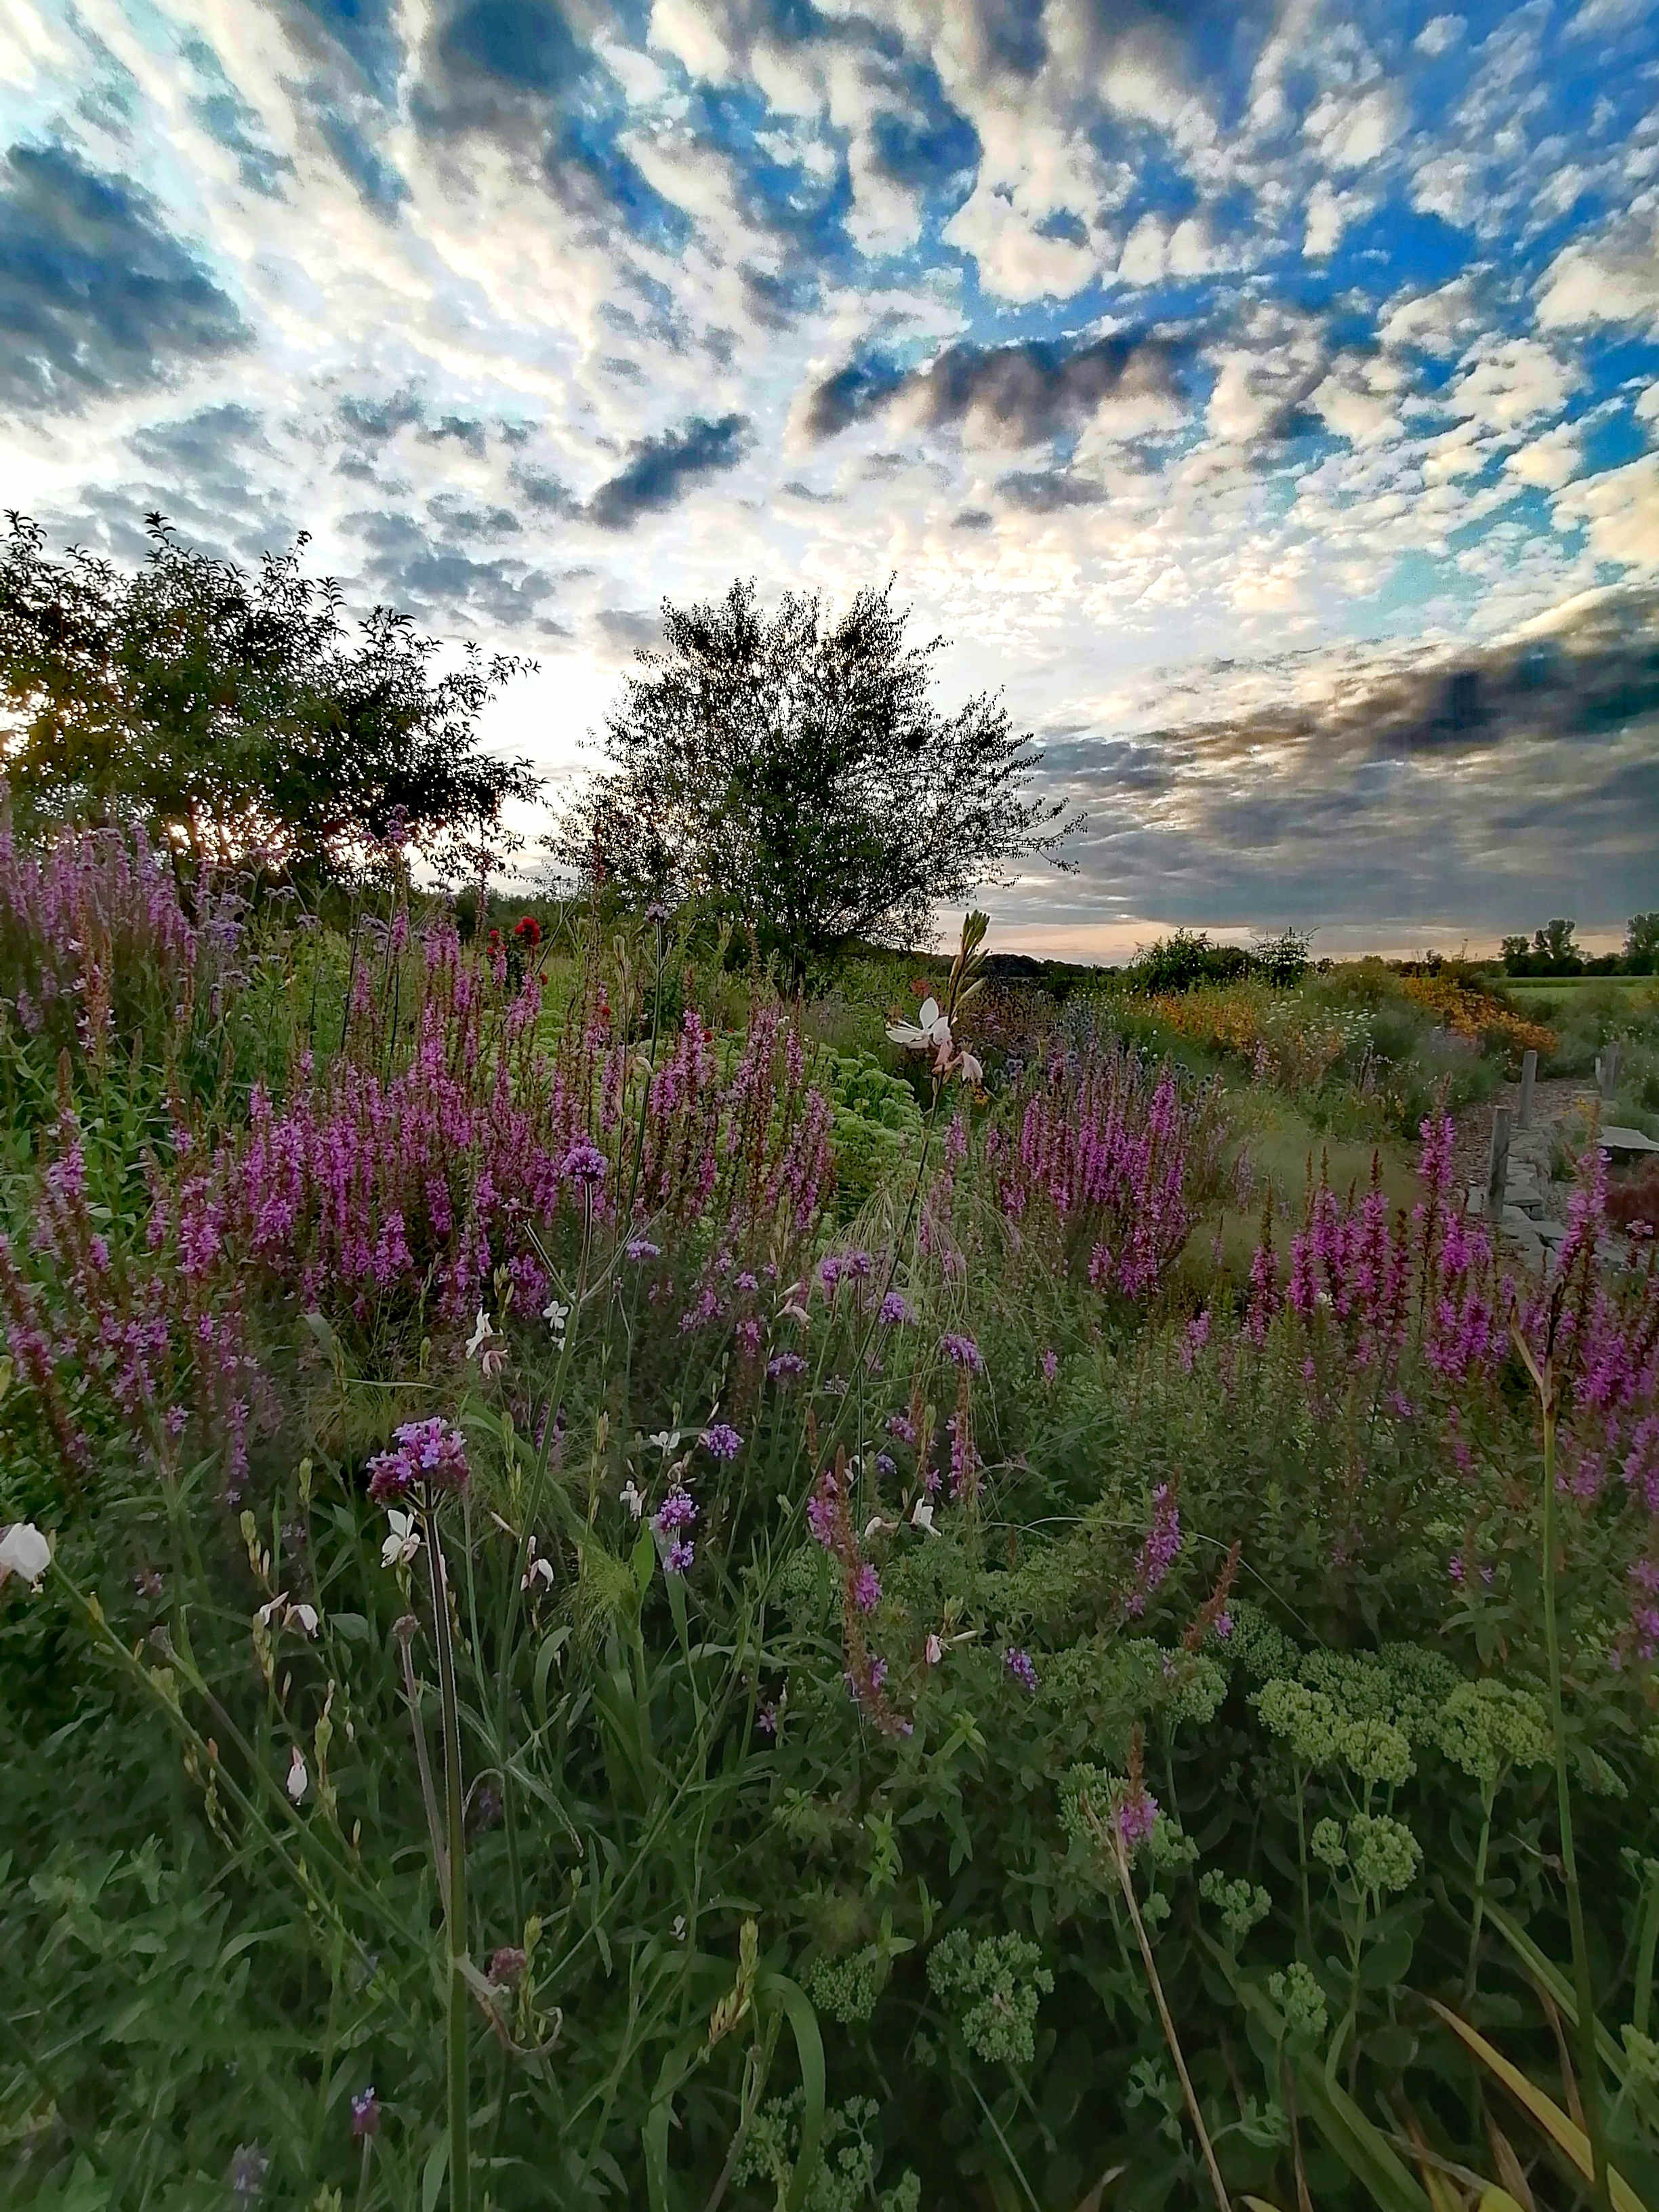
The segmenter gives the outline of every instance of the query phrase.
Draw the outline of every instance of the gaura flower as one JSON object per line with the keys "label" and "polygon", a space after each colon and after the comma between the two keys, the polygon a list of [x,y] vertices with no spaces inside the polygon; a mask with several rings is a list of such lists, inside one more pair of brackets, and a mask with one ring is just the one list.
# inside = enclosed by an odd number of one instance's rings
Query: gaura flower
{"label": "gaura flower", "polygon": [[467,1344],[465,1356],[469,1358],[476,1358],[481,1349],[495,1333],[491,1319],[481,1307],[477,1313],[473,1332]]}
{"label": "gaura flower", "polygon": [[258,1607],[257,1617],[261,1625],[268,1627],[280,1615],[280,1626],[297,1628],[308,1638],[314,1638],[318,1630],[319,1617],[315,1608],[308,1603],[289,1604],[285,1591]]}
{"label": "gaura flower", "polygon": [[964,1049],[960,1052],[957,1060],[957,1072],[962,1081],[969,1087],[976,1089],[981,1086],[983,1082],[983,1069],[981,1062],[972,1052]]}
{"label": "gaura flower", "polygon": [[907,1049],[934,1049],[948,1054],[951,1043],[950,1022],[934,998],[929,995],[920,1008],[915,1024],[902,1021],[888,1025],[886,1034],[890,1041]]}
{"label": "gaura flower", "polygon": [[936,1632],[930,1632],[926,1640],[924,1650],[925,1663],[930,1667],[939,1664],[943,1658],[944,1648],[942,1639]]}
{"label": "gaura flower", "polygon": [[912,1526],[925,1533],[933,1533],[934,1508],[933,1501],[925,1497],[918,1497],[910,1516]]}
{"label": "gaura flower", "polygon": [[389,1532],[384,1544],[381,1556],[383,1567],[389,1569],[406,1565],[419,1550],[422,1540],[413,1514],[390,1507],[387,1513]]}
{"label": "gaura flower", "polygon": [[37,1591],[52,1559],[51,1544],[34,1524],[27,1521],[11,1524],[0,1537],[0,1586],[13,1575],[27,1583]]}
{"label": "gaura flower", "polygon": [[631,1518],[636,1522],[641,1516],[646,1501],[630,1477],[620,1493],[621,1500],[628,1509]]}
{"label": "gaura flower", "polygon": [[542,1318],[547,1322],[555,1339],[562,1339],[565,1331],[570,1310],[569,1305],[554,1295],[542,1311]]}
{"label": "gaura flower", "polygon": [[521,1579],[521,1589],[527,1590],[538,1584],[544,1588],[550,1587],[555,1578],[554,1570],[550,1561],[537,1555],[536,1540],[533,1534],[529,1539],[526,1566]]}
{"label": "gaura flower", "polygon": [[304,1798],[309,1784],[308,1772],[303,1754],[296,1745],[292,1751],[290,1765],[285,1786],[291,1802],[297,1806]]}

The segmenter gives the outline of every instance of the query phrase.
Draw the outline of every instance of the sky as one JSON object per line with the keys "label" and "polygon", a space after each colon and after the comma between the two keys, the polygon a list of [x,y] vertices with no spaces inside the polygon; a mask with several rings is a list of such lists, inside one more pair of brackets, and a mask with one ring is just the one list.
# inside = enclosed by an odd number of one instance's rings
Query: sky
{"label": "sky", "polygon": [[1000,945],[1111,959],[1165,927],[1312,928],[1322,952],[1471,945],[1566,913],[1594,945],[1659,901],[1659,9],[1648,0],[1535,0],[1451,11],[1395,0],[0,0],[0,499],[71,540],[137,562],[152,507],[204,548],[250,561],[308,531],[307,561],[361,605],[392,602],[434,635],[537,657],[489,712],[485,735],[568,789],[664,600],[717,597],[737,574],[844,600],[891,577],[919,636],[939,635],[945,702],[995,689],[1042,750],[1042,786],[1087,808],[1069,873],[1034,863],[984,895]]}

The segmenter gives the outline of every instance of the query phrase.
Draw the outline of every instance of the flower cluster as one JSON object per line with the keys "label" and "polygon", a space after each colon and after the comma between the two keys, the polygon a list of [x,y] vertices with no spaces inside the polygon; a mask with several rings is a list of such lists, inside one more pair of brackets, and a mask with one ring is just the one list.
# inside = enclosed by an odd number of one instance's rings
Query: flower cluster
{"label": "flower cluster", "polygon": [[422,1486],[430,1494],[463,1490],[471,1477],[464,1438],[459,1431],[435,1417],[401,1425],[395,1432],[396,1449],[378,1455],[368,1463],[369,1495],[375,1502],[384,1504],[404,1498]]}

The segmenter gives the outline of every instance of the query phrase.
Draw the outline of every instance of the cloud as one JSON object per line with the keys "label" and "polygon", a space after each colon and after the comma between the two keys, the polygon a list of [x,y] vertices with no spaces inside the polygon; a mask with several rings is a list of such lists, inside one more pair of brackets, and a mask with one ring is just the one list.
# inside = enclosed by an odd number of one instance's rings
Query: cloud
{"label": "cloud", "polygon": [[1537,301],[1537,320],[1541,328],[1571,328],[1607,323],[1626,323],[1647,326],[1653,336],[1659,337],[1659,222],[1620,225],[1595,241],[1570,245],[1556,256],[1545,274]]}
{"label": "cloud", "polygon": [[586,517],[604,530],[629,530],[644,514],[675,505],[696,483],[737,466],[749,447],[750,426],[743,415],[730,413],[716,420],[696,416],[680,428],[643,438],[632,447],[627,465],[601,485],[586,505]]}
{"label": "cloud", "polygon": [[877,360],[853,361],[810,389],[800,416],[806,435],[822,440],[878,411],[889,411],[915,430],[958,429],[972,443],[1031,447],[1119,412],[1139,424],[1162,426],[1177,416],[1186,400],[1177,372],[1190,349],[1183,343],[1144,332],[1124,332],[1085,341],[1033,339],[988,349],[963,342],[946,346],[922,365],[903,371]]}
{"label": "cloud", "polygon": [[70,411],[97,398],[159,383],[192,363],[224,356],[252,342],[235,307],[167,227],[154,201],[131,181],[97,173],[65,146],[14,146],[0,177],[0,406]]}
{"label": "cloud", "polygon": [[1085,477],[1058,471],[1010,472],[998,480],[996,491],[1008,505],[1029,513],[1044,514],[1103,503],[1107,495],[1103,487]]}

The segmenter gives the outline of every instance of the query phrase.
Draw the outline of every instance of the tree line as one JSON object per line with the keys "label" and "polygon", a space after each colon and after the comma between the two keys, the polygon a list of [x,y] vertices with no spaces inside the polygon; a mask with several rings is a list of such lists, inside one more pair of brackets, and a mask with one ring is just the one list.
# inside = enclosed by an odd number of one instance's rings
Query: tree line
{"label": "tree line", "polygon": [[1631,915],[1622,952],[1588,956],[1576,942],[1576,921],[1566,918],[1554,918],[1534,931],[1530,942],[1523,933],[1504,937],[1499,951],[1506,974],[1515,977],[1618,975],[1650,975],[1659,971],[1659,910]]}

